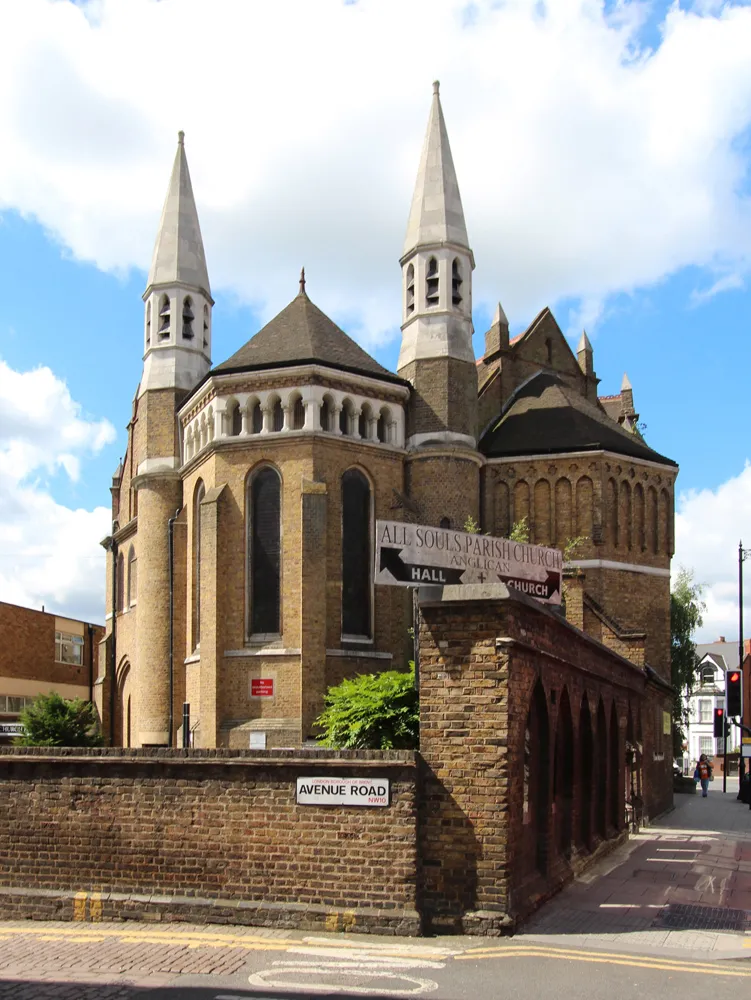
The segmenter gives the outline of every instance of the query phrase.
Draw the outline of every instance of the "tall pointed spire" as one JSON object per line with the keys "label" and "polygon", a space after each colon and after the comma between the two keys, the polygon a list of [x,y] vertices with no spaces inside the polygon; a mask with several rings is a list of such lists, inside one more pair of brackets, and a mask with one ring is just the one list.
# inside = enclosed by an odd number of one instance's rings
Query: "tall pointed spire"
{"label": "tall pointed spire", "polygon": [[203,244],[184,145],[184,134],[181,130],[178,134],[178,145],[167,194],[163,208],[148,279],[147,287],[179,283],[194,287],[210,297],[210,288]]}
{"label": "tall pointed spire", "polygon": [[433,99],[416,181],[403,250],[405,256],[418,246],[448,243],[469,249],[468,239],[461,199],[439,95],[439,84],[437,80],[433,85]]}

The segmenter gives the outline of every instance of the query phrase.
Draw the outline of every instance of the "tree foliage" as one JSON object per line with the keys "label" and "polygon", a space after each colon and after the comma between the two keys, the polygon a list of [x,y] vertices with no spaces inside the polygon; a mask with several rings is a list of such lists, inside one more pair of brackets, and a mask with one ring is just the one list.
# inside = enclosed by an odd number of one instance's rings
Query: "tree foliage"
{"label": "tree foliage", "polygon": [[698,674],[699,660],[693,638],[695,632],[703,623],[703,616],[706,606],[702,598],[704,585],[696,583],[692,571],[682,567],[678,571],[670,597],[671,627],[671,679],[675,692],[673,708],[674,736],[676,748],[681,748],[685,738],[685,727],[688,723],[687,695],[691,693]]}
{"label": "tree foliage", "polygon": [[20,746],[80,747],[94,747],[103,745],[95,708],[92,704],[81,699],[67,700],[54,691],[46,695],[40,695],[21,712],[19,720],[24,726],[24,735],[16,738],[14,744]]}
{"label": "tree foliage", "polygon": [[409,672],[390,671],[379,674],[360,675],[329,689],[325,697],[326,707],[315,723],[324,733],[318,740],[322,745],[339,749],[416,749],[419,741],[419,711],[413,663]]}

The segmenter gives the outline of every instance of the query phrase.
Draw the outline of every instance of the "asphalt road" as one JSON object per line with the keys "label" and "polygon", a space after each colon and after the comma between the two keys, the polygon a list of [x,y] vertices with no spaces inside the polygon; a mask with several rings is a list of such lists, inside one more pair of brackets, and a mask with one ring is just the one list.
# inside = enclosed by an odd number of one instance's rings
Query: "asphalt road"
{"label": "asphalt road", "polygon": [[299,1000],[304,997],[375,998],[433,997],[437,1000],[556,1000],[566,993],[583,1000],[622,1000],[645,997],[681,1000],[728,1000],[751,994],[751,948],[748,960],[693,962],[678,958],[526,943],[520,938],[494,940],[473,938],[391,939],[230,928],[158,926],[18,924],[0,924],[0,1000]]}

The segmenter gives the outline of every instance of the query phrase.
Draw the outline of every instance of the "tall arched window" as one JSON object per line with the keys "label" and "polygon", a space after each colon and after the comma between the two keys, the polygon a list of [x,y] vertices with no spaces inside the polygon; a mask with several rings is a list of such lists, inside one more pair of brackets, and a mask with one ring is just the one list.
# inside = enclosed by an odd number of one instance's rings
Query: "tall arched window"
{"label": "tall arched window", "polygon": [[231,436],[239,436],[242,428],[242,412],[239,403],[236,402],[232,404],[230,412],[229,431]]}
{"label": "tall arched window", "polygon": [[193,310],[192,299],[187,295],[183,301],[182,322],[182,333],[183,339],[192,340],[194,335],[193,328],[193,322],[195,318]]}
{"label": "tall arched window", "polygon": [[128,556],[128,569],[127,592],[127,606],[130,607],[136,602],[137,596],[137,560],[133,546],[131,545]]}
{"label": "tall arched window", "polygon": [[170,300],[166,294],[160,299],[159,322],[158,333],[160,341],[169,338],[170,332]]}
{"label": "tall arched window", "polygon": [[192,623],[193,649],[197,648],[200,644],[200,614],[201,564],[201,503],[205,495],[205,486],[200,479],[195,489],[193,511],[193,578]]}
{"label": "tall arched window", "polygon": [[248,539],[249,545],[249,628],[251,634],[279,635],[281,631],[280,601],[281,593],[281,482],[279,474],[273,467],[263,466],[250,477],[247,506],[249,513]]}
{"label": "tall arched window", "polygon": [[437,306],[439,302],[439,285],[438,264],[435,257],[430,257],[426,273],[426,303],[428,307]]}
{"label": "tall arched window", "polygon": [[333,423],[334,405],[330,396],[326,395],[323,399],[322,405],[320,409],[320,424],[322,430],[329,432],[334,430]]}
{"label": "tall arched window", "polygon": [[371,634],[371,592],[372,582],[371,549],[371,494],[369,482],[362,472],[356,469],[349,469],[342,476],[342,634],[369,638]]}
{"label": "tall arched window", "polygon": [[299,396],[295,399],[292,414],[292,428],[295,430],[303,429],[305,421],[305,408],[301,397]]}
{"label": "tall arched window", "polygon": [[151,341],[151,308],[152,310],[151,302],[149,302],[146,307],[146,346],[150,345]]}
{"label": "tall arched window", "polygon": [[116,567],[116,602],[117,610],[121,611],[125,611],[125,568],[124,557],[122,551],[118,556]]}
{"label": "tall arched window", "polygon": [[276,399],[273,406],[272,413],[272,427],[273,431],[278,432],[282,430],[284,425],[284,413],[280,399]]}
{"label": "tall arched window", "polygon": [[251,415],[251,431],[253,434],[257,434],[261,432],[263,425],[263,414],[261,409],[260,402],[256,401],[252,406]]}

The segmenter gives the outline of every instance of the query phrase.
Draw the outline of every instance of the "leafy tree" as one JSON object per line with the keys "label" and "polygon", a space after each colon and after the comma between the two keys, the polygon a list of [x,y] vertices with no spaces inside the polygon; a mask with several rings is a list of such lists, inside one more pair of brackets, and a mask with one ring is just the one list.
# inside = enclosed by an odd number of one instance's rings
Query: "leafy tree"
{"label": "leafy tree", "polygon": [[702,598],[705,585],[696,583],[692,571],[682,567],[678,570],[670,598],[671,622],[671,678],[675,693],[673,707],[674,752],[680,756],[685,738],[685,728],[688,723],[688,697],[693,689],[698,673],[699,660],[693,638],[694,633],[703,623],[703,616],[706,606]]}
{"label": "leafy tree", "polygon": [[329,689],[325,697],[326,707],[315,723],[324,733],[318,740],[322,745],[338,749],[416,749],[419,742],[419,712],[413,662],[409,672],[388,671],[380,674],[360,675]]}
{"label": "leafy tree", "polygon": [[20,721],[24,727],[24,735],[16,738],[14,744],[20,746],[84,747],[102,746],[102,739],[95,710],[92,704],[81,699],[65,700],[57,692],[53,691],[46,695],[40,695],[20,713]]}
{"label": "leafy tree", "polygon": [[523,543],[529,543],[530,532],[527,515],[514,522],[509,537],[512,541]]}

